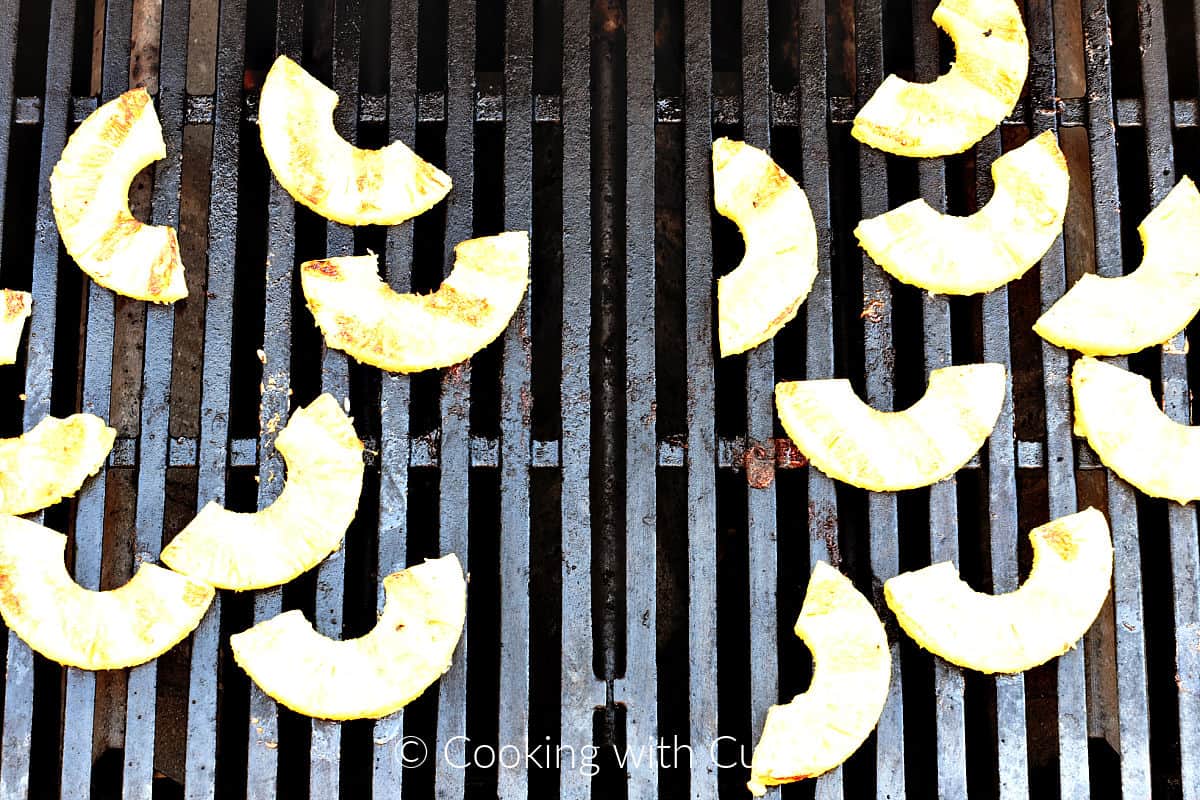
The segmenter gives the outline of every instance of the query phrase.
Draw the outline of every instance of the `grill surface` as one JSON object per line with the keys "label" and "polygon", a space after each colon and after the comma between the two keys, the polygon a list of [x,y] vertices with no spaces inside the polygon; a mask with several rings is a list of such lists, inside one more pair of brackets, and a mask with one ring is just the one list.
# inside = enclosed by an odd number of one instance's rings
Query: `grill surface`
{"label": "grill surface", "polygon": [[[887,157],[850,139],[848,122],[888,71],[928,81],[954,57],[929,20],[936,1],[693,0],[415,4],[382,0],[3,0],[0,26],[0,286],[33,289],[35,302],[24,360],[0,371],[0,433],[15,435],[49,413],[96,412],[121,433],[105,473],[38,520],[74,534],[69,566],[85,587],[117,587],[211,499],[245,511],[271,503],[285,479],[273,434],[288,412],[326,390],[348,400],[370,455],[362,505],[342,552],[284,590],[220,596],[192,639],[154,663],[119,674],[62,670],[7,636],[0,797],[741,797],[747,762],[768,705],[804,689],[812,667],[790,630],[813,562],[833,560],[883,609],[881,583],[896,572],[951,558],[978,589],[1011,591],[1028,568],[1027,529],[1088,504],[1107,508],[1117,549],[1113,600],[1078,650],[1022,676],[988,679],[934,661],[892,628],[893,690],[876,735],[841,770],[783,791],[787,797],[1200,797],[1200,557],[1195,509],[1140,498],[1072,437],[1067,355],[1033,336],[1031,322],[1085,270],[1119,276],[1141,260],[1135,224],[1183,176],[1200,168],[1200,8],[1176,0],[1025,2],[1032,57],[1026,91],[1014,115],[965,156],[918,162]],[[351,637],[369,630],[382,600],[379,575],[451,550],[471,569],[468,627],[454,668],[407,712],[375,723],[317,723],[276,708],[231,662],[226,636],[286,608],[303,608],[326,635]],[[510,228],[532,231],[533,287],[501,342],[444,374],[389,377],[324,349],[292,276],[300,260],[374,250],[393,288],[427,290],[441,282],[458,241]],[[900,495],[862,493],[805,468],[773,419],[776,380],[845,376],[877,408],[903,408],[921,395],[929,370],[983,359],[1009,366],[1012,393],[988,446],[955,480]],[[954,213],[970,213],[991,195],[989,166],[1003,152],[1054,127],[1073,171],[1065,234],[1027,277],[982,298],[937,298],[892,282],[855,247],[855,222],[917,196]],[[169,154],[137,180],[130,197],[140,217],[179,228],[191,295],[173,307],[147,307],[89,285],[57,243],[47,180],[71,129],[94,108],[137,83],[154,92]],[[328,224],[293,202],[269,175],[255,129],[258,87],[277,53],[292,55],[340,93],[335,126],[364,147],[402,138],[454,177],[448,202],[414,222],[384,231]],[[821,273],[797,321],[746,357],[714,359],[714,279],[740,260],[740,235],[711,209],[710,140],[720,134],[768,147],[806,190],[818,225]],[[1188,377],[1197,366],[1184,336],[1127,364],[1152,379],[1175,420],[1195,417]]]}

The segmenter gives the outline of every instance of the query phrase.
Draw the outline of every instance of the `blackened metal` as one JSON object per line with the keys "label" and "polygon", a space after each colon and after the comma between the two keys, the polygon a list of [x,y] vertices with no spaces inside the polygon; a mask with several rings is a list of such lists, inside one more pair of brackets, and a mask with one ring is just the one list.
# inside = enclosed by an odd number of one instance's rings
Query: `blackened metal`
{"label": "blackened metal", "polygon": [[[655,359],[656,337],[655,183],[654,4],[628,3],[626,10],[626,62],[625,255],[625,478],[625,670],[623,679],[614,686],[616,701],[625,705],[625,742],[630,752],[653,753],[658,742],[657,671],[657,510],[656,455],[657,428]],[[658,796],[658,765],[654,759],[629,764],[628,800],[651,800]]]}
{"label": "blackened metal", "polygon": [[[499,460],[500,472],[500,660],[497,738],[500,744],[527,745],[529,741],[530,687],[530,481],[532,390],[531,383],[532,355],[531,347],[532,293],[539,289],[530,286],[505,333],[501,367]],[[505,4],[504,128],[504,229],[528,231],[533,242],[533,102],[534,8],[531,0],[511,0]],[[497,794],[501,797],[528,797],[528,763],[520,758],[514,768],[501,764],[497,778]]]}
{"label": "blackened metal", "polygon": [[[408,555],[407,536],[409,445],[409,403],[411,384],[409,376],[383,373],[380,379],[380,410],[381,432],[379,444],[380,483],[377,552],[377,609],[381,612],[385,601],[383,581],[386,576],[406,567]],[[417,104],[418,13],[397,0],[393,0],[390,16],[389,59],[388,130],[389,140],[400,140],[412,145],[416,138]],[[374,797],[399,797],[402,788],[404,756],[404,714],[402,710],[374,724],[373,793]],[[413,259],[413,224],[389,227],[386,244],[385,273],[389,286],[398,293],[410,290]]]}
{"label": "blackened metal", "polygon": [[[1042,340],[1043,390],[1045,401],[1048,494],[1050,520],[1077,511],[1069,379],[1070,364],[1067,352]],[[1090,795],[1089,756],[1087,734],[1086,682],[1083,647],[1078,647],[1061,656],[1057,663],[1058,685],[1058,733],[1060,789],[1062,799],[1084,798]],[[1054,19],[1052,6],[1032,4],[1028,10],[1026,23],[1030,42],[1030,61],[1028,81],[1028,95],[1032,109],[1052,108],[1056,92]],[[1066,271],[1063,241],[1061,235],[1042,258],[1040,272],[1042,309],[1046,309],[1065,292]],[[1056,115],[1034,112],[1030,122],[1032,135],[1058,128]]]}
{"label": "blackened metal", "polygon": [[[329,28],[334,38],[331,48],[333,88],[339,97],[353,99],[359,96],[359,53],[361,38],[361,9],[359,0],[335,0],[332,4],[334,18]],[[309,791],[310,798],[334,800],[339,796],[342,723],[316,719],[311,721]],[[317,567],[314,618],[316,632],[333,639],[342,639],[347,541]],[[349,360],[345,353],[332,349],[323,343],[321,390],[332,395],[348,410],[350,401]],[[335,129],[348,143],[357,144],[358,102],[340,102],[333,112]],[[350,226],[329,222],[327,226],[327,253],[331,256],[354,255],[354,231]]]}
{"label": "blackened metal", "polygon": [[[936,732],[937,789],[940,798],[967,797],[965,707],[965,681],[962,669],[936,658],[933,663]],[[957,481],[952,477],[929,487],[929,516],[930,558],[932,563],[947,561],[959,565],[959,547]],[[922,293],[925,379],[935,370],[952,365],[951,312],[948,297]],[[939,34],[931,19],[938,0],[919,0],[913,3],[914,57],[914,79],[924,82],[934,81],[940,70]],[[945,162],[940,159],[922,159],[918,164],[918,182],[921,197],[935,210],[947,212]],[[1012,437],[1005,441],[1011,451]]]}
{"label": "blackened metal", "polygon": [[[15,116],[20,117],[21,108],[14,97],[15,84],[14,71],[17,49],[18,9],[9,6],[8,11],[0,21],[0,187],[7,186],[7,181],[12,125]],[[5,192],[0,192],[0,220],[4,220],[5,202]],[[0,225],[0,251],[3,243],[3,227]],[[40,103],[37,109],[40,119]]]}
{"label": "blackened metal", "polygon": [[[264,292],[263,355],[259,424],[258,509],[265,508],[277,499],[285,482],[285,463],[275,447],[276,436],[288,421],[292,386],[292,304],[295,258],[295,202],[273,175],[269,178],[267,247]],[[276,703],[251,680],[249,690],[249,709],[246,778],[247,798],[275,798],[279,781],[279,711]],[[276,55],[286,55],[300,63],[303,8],[302,0],[279,0],[276,6]],[[282,609],[282,589],[276,588],[256,593],[253,619],[256,624],[276,616]]]}
{"label": "blackened metal", "polygon": [[[830,184],[826,93],[827,89],[826,59],[820,58],[807,65],[799,77],[799,108],[802,142],[804,188],[812,210],[817,233],[818,273],[806,303],[806,376],[810,379],[832,378],[834,374],[834,325],[831,272],[832,268]],[[810,469],[807,476],[808,498],[808,527],[810,568],[821,560],[840,568],[836,545],[839,534],[838,504],[833,480],[818,470]],[[825,10],[821,4],[807,3],[801,6],[801,52],[824,52],[826,39]],[[817,779],[815,794],[817,800],[840,800],[843,796],[843,770],[840,766]]]}
{"label": "blackened metal", "polygon": [[[1184,797],[1193,800],[1200,796],[1200,682],[1200,544],[1197,537],[1197,520],[1195,504],[1181,505],[1171,502],[1168,507],[1175,630],[1175,675],[1178,692],[1180,779]],[[1170,121],[1171,103],[1168,82],[1166,21],[1161,0],[1143,0],[1137,8],[1147,172],[1150,206],[1157,206],[1175,185],[1174,145]],[[1173,421],[1186,425],[1190,422],[1191,397],[1188,385],[1187,347],[1186,332],[1181,332],[1164,345],[1161,352],[1160,365],[1163,410]]]}
{"label": "blackened metal", "polygon": [[[459,3],[449,5],[447,29],[447,75],[445,152],[446,169],[455,183],[446,202],[444,255],[446,275],[454,268],[454,246],[473,235],[475,56],[476,45],[475,4]],[[456,553],[465,571],[468,567],[469,437],[471,368],[470,361],[452,367],[442,376],[440,407],[441,423],[439,489],[439,546],[442,554]],[[468,637],[464,634],[458,645],[452,666],[440,682],[437,727],[438,754],[435,766],[435,793],[438,798],[456,798],[464,795],[465,770],[449,765],[465,763],[467,657]]]}
{"label": "blackened metal", "polygon": [[[1114,605],[1117,658],[1118,714],[1122,793],[1123,797],[1148,797],[1151,793],[1151,774],[1148,689],[1140,542],[1135,490],[1109,470],[1107,474],[1108,514],[1114,549]],[[1108,9],[1105,0],[1085,0],[1082,10],[1087,91],[1088,134],[1093,205],[1096,269],[1100,276],[1112,278],[1123,275],[1116,142],[1114,127]],[[1112,362],[1124,368],[1129,364],[1125,357]]]}
{"label": "blackened metal", "polygon": [[696,0],[685,3],[684,63],[686,108],[692,110],[686,119],[684,164],[686,348],[687,386],[688,619],[689,693],[690,788],[692,797],[717,797],[717,770],[710,757],[718,732],[716,545],[717,528],[716,487],[715,376],[714,366],[712,236],[710,206],[711,189],[712,91],[710,3]]}
{"label": "blackened metal", "polygon": [[[775,464],[772,457],[756,480],[747,480],[747,527],[749,576],[751,733],[755,734],[762,729],[768,707],[779,700],[779,677],[777,601],[778,569]],[[743,139],[750,145],[769,151],[771,144],[771,103],[769,57],[769,5],[767,0],[744,0],[741,11]],[[775,450],[770,443],[774,421],[775,350],[773,341],[767,341],[746,354],[746,421],[747,447]]]}
{"label": "blackened metal", "polygon": [[[561,403],[562,427],[562,476],[560,514],[562,544],[561,605],[560,744],[574,753],[593,742],[593,709],[606,704],[607,686],[595,678],[593,664],[591,531],[590,452],[592,404],[590,377],[590,330],[592,314],[591,125],[591,58],[590,9],[586,3],[571,3],[562,10],[562,249],[563,253]],[[583,800],[591,796],[590,779],[572,758],[559,766],[559,794],[565,800]]]}
{"label": "blackened metal", "polygon": [[[40,160],[32,284],[33,307],[29,327],[25,382],[24,430],[29,430],[50,412],[55,356],[55,322],[57,313],[59,242],[49,189],[49,177],[66,141],[70,98],[70,79],[73,62],[74,3],[69,0],[55,0],[51,5],[46,74],[46,89]],[[4,693],[3,746],[0,755],[0,796],[7,800],[23,800],[28,797],[34,684],[32,653],[26,644],[10,633],[7,637],[7,656]],[[64,737],[64,789],[69,785],[66,779],[67,747],[84,748],[91,758],[91,718],[87,718],[86,738]],[[68,694],[66,704],[87,702],[90,708],[90,697],[80,697],[77,690],[75,698]],[[43,514],[38,513],[31,518],[40,523]]]}
{"label": "blackened metal", "polygon": [[[226,0],[221,3],[217,44],[220,55],[216,64],[208,238],[204,349],[197,464],[197,509],[209,502],[225,502],[227,468],[230,458],[229,424],[233,315],[234,276],[237,253],[236,221],[239,186],[239,161],[246,9],[245,0]],[[192,637],[186,755],[185,788],[187,800],[211,800],[215,797],[218,747],[217,736],[218,677],[221,599],[218,593]]]}
{"label": "blackened metal", "polygon": [[[863,324],[864,341],[866,402],[876,409],[891,411],[894,403],[894,341],[892,325],[892,294],[888,276],[864,254],[862,258]],[[893,630],[890,643],[892,675],[888,698],[877,728],[876,741],[876,796],[881,799],[905,797],[905,777],[902,673],[898,638]],[[898,510],[896,494],[870,492],[868,496],[868,513],[871,578],[876,609],[884,613],[881,585],[899,572]],[[856,95],[861,107],[884,79],[882,7],[866,0],[855,0],[855,35],[857,71]],[[873,217],[888,211],[888,176],[883,153],[861,144],[859,151],[861,214],[863,218]]]}
{"label": "blackened metal", "polygon": [[[134,562],[135,566],[158,561],[164,531],[165,487],[168,458],[170,401],[175,311],[175,304],[151,304],[146,310],[146,320],[142,390]],[[162,0],[161,13],[158,113],[166,147],[166,158],[156,163],[153,202],[153,223],[178,229],[183,155],[182,150],[188,44],[187,27],[177,22],[189,17],[190,0]],[[128,676],[123,793],[125,799],[150,800],[154,774],[156,711],[158,680],[156,660],[131,669]]]}

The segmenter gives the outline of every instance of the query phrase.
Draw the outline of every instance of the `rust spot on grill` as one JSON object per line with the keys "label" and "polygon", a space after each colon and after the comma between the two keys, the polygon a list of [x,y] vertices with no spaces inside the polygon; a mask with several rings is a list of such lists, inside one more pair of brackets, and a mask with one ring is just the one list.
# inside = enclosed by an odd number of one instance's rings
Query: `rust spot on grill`
{"label": "rust spot on grill", "polygon": [[798,468],[806,466],[809,462],[807,458],[794,444],[790,439],[784,438],[774,439],[775,460],[777,468]]}
{"label": "rust spot on grill", "polygon": [[769,449],[758,442],[753,442],[745,451],[742,456],[742,462],[745,469],[747,484],[754,488],[761,489],[769,487],[775,478],[775,467],[774,448]]}

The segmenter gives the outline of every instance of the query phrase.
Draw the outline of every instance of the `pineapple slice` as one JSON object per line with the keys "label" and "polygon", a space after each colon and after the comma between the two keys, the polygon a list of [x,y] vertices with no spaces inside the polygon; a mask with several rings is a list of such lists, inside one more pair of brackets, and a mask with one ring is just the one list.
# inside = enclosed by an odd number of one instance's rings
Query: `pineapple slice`
{"label": "pineapple slice", "polygon": [[67,251],[94,282],[121,295],[165,304],[188,296],[175,228],[146,225],[132,216],[128,203],[129,184],[144,167],[167,156],[162,133],[149,93],[138,87],[101,106],[83,122],[69,140],[51,176],[51,194],[56,223]]}
{"label": "pineapple slice", "polygon": [[852,135],[862,143],[893,154],[911,157],[938,157],[964,152],[981,139],[1013,111],[1028,73],[1029,44],[1017,4],[1012,0],[942,0],[932,13],[933,22],[953,39],[957,56],[949,71],[930,83],[914,83],[889,74],[854,119]]}
{"label": "pineapple slice", "polygon": [[1018,590],[996,596],[977,592],[961,579],[953,562],[943,562],[889,579],[884,586],[886,600],[901,626],[919,646],[954,664],[986,673],[1018,673],[1044,663],[1072,649],[1096,618],[1108,594],[1113,566],[1113,551],[1104,514],[1091,507],[1085,511],[1060,518],[1034,529],[1029,535],[1033,546],[1033,566],[1025,583]]}
{"label": "pineapple slice", "polygon": [[810,688],[787,704],[769,708],[762,735],[754,750],[748,787],[755,796],[763,796],[768,787],[818,776],[840,765],[859,748],[877,724],[887,699],[891,677],[891,658],[884,627],[868,600],[837,570],[824,562],[816,563],[794,631],[812,652],[813,670]]}
{"label": "pineapple slice", "polygon": [[271,68],[262,89],[258,116],[262,145],[274,176],[293,198],[324,217],[348,225],[394,225],[421,214],[436,205],[451,189],[450,177],[418,156],[399,140],[379,150],[362,150],[350,144],[335,131],[332,114],[339,101],[335,93],[286,56],[280,56]]}
{"label": "pineapple slice", "polygon": [[717,211],[737,224],[745,240],[745,255],[738,267],[718,280],[718,334],[722,357],[744,352],[772,338],[795,315],[811,289],[818,271],[816,231],[810,207],[802,188],[763,151],[741,142],[722,137],[712,144],[714,200]]}
{"label": "pineapple slice", "polygon": [[1053,132],[1047,131],[996,160],[991,167],[996,190],[988,204],[968,217],[949,216],[936,211],[919,198],[877,217],[861,221],[854,232],[860,244],[875,262],[897,279],[937,294],[967,295],[991,291],[1023,275],[1043,256],[1062,229],[1068,198],[1069,170]]}
{"label": "pineapple slice", "polygon": [[29,431],[18,437],[0,440],[0,514],[13,515],[28,514],[55,504],[77,492],[88,477],[101,468],[115,440],[116,432],[99,417],[89,414],[76,414],[63,419],[47,416]]}
{"label": "pineapple slice", "polygon": [[1149,496],[1165,498],[1184,504],[1200,498],[1200,426],[1181,425],[1166,416],[1155,401],[1148,380],[1134,373],[1089,357],[1084,357],[1075,362],[1071,378],[1075,410],[1074,430],[1076,435],[1084,436],[1101,461],[1123,479]]}
{"label": "pineapple slice", "polygon": [[151,564],[142,564],[130,581],[118,589],[97,592],[84,589],[73,580],[64,565],[67,536],[18,517],[0,516],[0,612],[6,625],[35,651],[61,664],[89,670],[119,669],[144,663],[164,653],[187,636],[199,624],[215,593],[212,587]]}
{"label": "pineapple slice", "polygon": [[299,610],[289,611],[232,636],[230,641],[235,659],[264,692],[287,707],[311,717],[339,720],[383,717],[404,707],[448,670],[466,618],[466,586],[459,560],[452,554],[387,576],[384,581],[386,600],[381,617],[371,632],[357,639],[336,641],[317,633]]}
{"label": "pineapple slice", "polygon": [[32,307],[32,296],[28,292],[4,289],[0,291],[0,366],[15,363],[22,333],[26,319],[30,316]]}
{"label": "pineapple slice", "polygon": [[1110,279],[1087,273],[1035,323],[1034,330],[1046,340],[1061,347],[1094,356],[1130,354],[1167,341],[1185,328],[1200,308],[1200,194],[1191,180],[1185,176],[1137,227],[1143,246],[1143,261],[1133,273]]}
{"label": "pineapple slice", "polygon": [[787,382],[776,385],[776,407],[786,433],[811,463],[832,478],[872,491],[899,491],[933,484],[957,472],[982,445],[995,425],[1006,394],[1005,370],[999,363],[948,367],[931,372],[927,393],[907,411],[879,412],[861,401],[846,379],[814,380]]}
{"label": "pineapple slice", "polygon": [[465,360],[492,342],[504,331],[520,303],[529,282],[529,235],[523,231],[467,240],[455,246],[456,264],[437,292],[426,295],[396,293],[378,277],[376,256],[339,257],[302,264],[302,287],[308,306],[329,347],[344,351],[361,362],[392,372],[415,372],[454,365]]}
{"label": "pineapple slice", "polygon": [[234,513],[210,501],[162,552],[162,561],[176,571],[221,588],[242,591],[284,584],[312,568],[338,549],[356,511],[363,479],[363,444],[357,437],[352,423],[333,396],[325,393],[307,407],[296,411],[276,439],[276,447],[288,465],[288,477],[281,494],[269,507],[255,513]]}

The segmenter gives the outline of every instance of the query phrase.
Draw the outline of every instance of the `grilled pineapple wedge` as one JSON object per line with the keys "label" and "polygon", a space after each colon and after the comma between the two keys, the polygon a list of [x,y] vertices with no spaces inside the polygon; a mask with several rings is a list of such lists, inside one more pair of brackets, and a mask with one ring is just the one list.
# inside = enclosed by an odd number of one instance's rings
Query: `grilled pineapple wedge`
{"label": "grilled pineapple wedge", "polygon": [[1029,55],[1028,42],[1017,4],[1012,0],[942,0],[933,12],[933,22],[952,38],[957,56],[949,71],[930,83],[913,83],[889,74],[855,118],[851,134],[862,143],[893,154],[911,157],[937,157],[963,152],[977,142],[1013,111],[1026,79]]}
{"label": "grilled pineapple wedge", "polygon": [[1136,270],[1122,277],[1106,278],[1087,273],[1035,323],[1034,330],[1046,340],[1061,347],[1094,356],[1129,354],[1167,341],[1185,328],[1200,308],[1200,195],[1190,178],[1184,177],[1137,228],[1143,245],[1143,260]]}
{"label": "grilled pineapple wedge", "polygon": [[66,249],[91,280],[117,293],[140,300],[167,303],[182,299],[188,294],[175,228],[146,225],[132,216],[128,203],[129,184],[144,167],[167,156],[161,128],[149,94],[141,88],[126,92],[89,115],[70,138],[51,176],[51,194],[55,220]]}
{"label": "grilled pineapple wedge", "polygon": [[404,707],[448,670],[465,622],[466,586],[459,560],[452,554],[387,576],[384,581],[385,603],[379,622],[369,633],[357,639],[336,641],[317,633],[299,610],[289,611],[232,636],[230,640],[235,660],[269,696],[291,709],[311,717],[340,720],[383,717]]}
{"label": "grilled pineapple wedge", "polygon": [[279,56],[269,72],[262,88],[258,119],[262,144],[273,174],[289,195],[324,217],[348,225],[394,225],[421,214],[438,203],[451,189],[450,177],[420,157],[398,140],[379,150],[362,150],[348,143],[334,128],[333,112],[339,101],[336,93],[317,80],[287,56]]}
{"label": "grilled pineapple wedge", "polygon": [[818,776],[840,765],[860,747],[877,723],[887,698],[891,676],[891,658],[883,624],[866,598],[838,571],[824,562],[816,563],[794,631],[812,652],[813,672],[810,688],[787,703],[769,708],[763,731],[754,751],[748,788],[756,796],[764,795],[768,787]]}
{"label": "grilled pineapple wedge", "polygon": [[1062,229],[1068,198],[1068,167],[1053,132],[1049,130],[996,160],[991,167],[995,188],[992,199],[978,212],[966,217],[949,216],[936,211],[919,198],[877,217],[861,221],[854,232],[860,244],[875,262],[897,279],[937,294],[967,295],[991,291],[1023,275],[1043,256]]}
{"label": "grilled pineapple wedge", "polygon": [[0,290],[0,366],[15,363],[22,333],[25,323],[31,313],[32,305],[32,296],[25,291],[7,290]]}
{"label": "grilled pineapple wedge", "polygon": [[363,479],[363,444],[356,436],[353,424],[332,395],[324,394],[308,406],[295,412],[276,439],[276,447],[288,466],[287,481],[279,497],[268,507],[255,513],[232,512],[211,501],[162,551],[162,561],[176,571],[223,589],[243,591],[284,584],[310,569],[337,550],[356,512]]}
{"label": "grilled pineapple wedge", "polygon": [[993,595],[976,592],[962,580],[952,562],[943,562],[889,579],[884,586],[886,600],[904,631],[921,647],[956,665],[987,673],[1017,673],[1045,663],[1074,647],[1098,615],[1109,592],[1113,563],[1113,550],[1108,526],[1102,513],[1093,508],[1060,518],[1031,531],[1034,564],[1025,583],[1014,592]]}
{"label": "grilled pineapple wedge", "polygon": [[37,652],[61,664],[89,670],[119,669],[144,663],[164,653],[187,636],[197,626],[215,595],[212,587],[151,564],[142,564],[131,580],[122,587],[107,591],[90,591],[77,584],[64,567],[66,536],[18,517],[0,516],[0,611],[7,626]]}
{"label": "grilled pineapple wedge", "polygon": [[462,362],[492,342],[503,332],[520,303],[529,282],[529,245],[527,232],[520,231],[468,240],[455,246],[456,264],[439,289],[428,295],[395,292],[379,278],[375,255],[334,258],[303,263],[301,270],[302,288],[309,308],[330,347],[344,351],[357,360],[392,372],[408,373],[449,366]]}
{"label": "grilled pineapple wedge", "polygon": [[102,466],[115,441],[116,431],[98,417],[90,414],[76,414],[65,418],[45,417],[29,431],[18,437],[0,439],[0,514],[11,515],[27,514],[53,505],[77,492],[85,480]]}
{"label": "grilled pineapple wedge", "polygon": [[802,188],[763,151],[739,141],[722,138],[713,143],[714,200],[717,211],[737,224],[745,240],[745,254],[739,266],[718,280],[718,334],[722,357],[744,352],[772,338],[795,315],[811,289],[818,271],[816,231],[810,207]]}
{"label": "grilled pineapple wedge", "polygon": [[1084,357],[1076,361],[1071,376],[1075,409],[1074,428],[1076,435],[1084,436],[1101,461],[1123,479],[1149,496],[1165,498],[1184,504],[1200,498],[1200,426],[1190,426],[1178,423],[1166,416],[1155,401],[1148,380],[1136,374],[1090,357]]}
{"label": "grilled pineapple wedge", "polygon": [[907,411],[880,412],[859,400],[849,381],[842,379],[797,381],[777,384],[775,393],[777,410],[786,433],[812,464],[832,478],[872,491],[899,491],[933,484],[957,472],[982,445],[995,425],[1006,394],[1006,376],[1002,364],[977,364],[933,370],[925,395]]}

